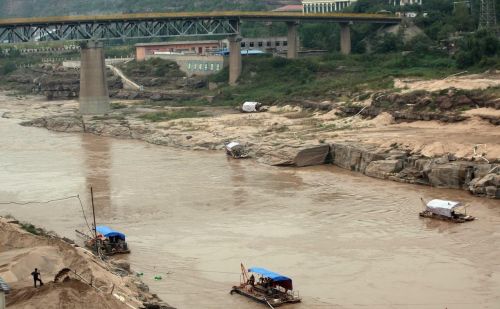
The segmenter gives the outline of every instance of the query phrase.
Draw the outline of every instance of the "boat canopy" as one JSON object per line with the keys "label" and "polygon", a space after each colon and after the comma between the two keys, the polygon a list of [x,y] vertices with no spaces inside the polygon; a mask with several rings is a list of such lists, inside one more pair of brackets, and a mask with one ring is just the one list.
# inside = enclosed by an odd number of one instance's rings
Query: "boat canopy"
{"label": "boat canopy", "polygon": [[427,206],[427,209],[433,213],[441,215],[448,217],[452,217],[451,212],[456,208],[462,206],[460,202],[444,200],[436,199],[429,201],[426,206]]}
{"label": "boat canopy", "polygon": [[231,142],[227,144],[226,147],[227,149],[232,150],[237,148],[241,148],[242,146],[237,142]]}
{"label": "boat canopy", "polygon": [[123,240],[125,240],[125,234],[122,233],[114,230],[106,226],[97,226],[96,229],[96,231],[106,237],[117,237]]}
{"label": "boat canopy", "polygon": [[275,284],[283,287],[288,290],[293,290],[292,279],[277,273],[268,270],[264,268],[257,267],[253,267],[248,270],[248,271],[254,273],[262,275],[264,277],[272,279],[275,283]]}

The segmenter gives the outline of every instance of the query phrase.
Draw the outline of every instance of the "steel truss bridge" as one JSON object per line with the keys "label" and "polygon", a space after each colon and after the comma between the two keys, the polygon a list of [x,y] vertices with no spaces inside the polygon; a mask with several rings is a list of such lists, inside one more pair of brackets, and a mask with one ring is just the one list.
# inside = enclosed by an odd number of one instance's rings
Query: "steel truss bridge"
{"label": "steel truss bridge", "polygon": [[311,14],[280,12],[203,12],[201,13],[157,13],[127,14],[96,16],[72,16],[60,17],[0,19],[0,43],[10,43],[36,41],[57,41],[70,40],[75,41],[98,40],[105,40],[174,37],[205,36],[228,36],[240,34],[241,21],[282,22],[296,23],[305,22],[365,23],[398,24],[402,19],[390,15],[372,14],[347,14],[341,13]]}

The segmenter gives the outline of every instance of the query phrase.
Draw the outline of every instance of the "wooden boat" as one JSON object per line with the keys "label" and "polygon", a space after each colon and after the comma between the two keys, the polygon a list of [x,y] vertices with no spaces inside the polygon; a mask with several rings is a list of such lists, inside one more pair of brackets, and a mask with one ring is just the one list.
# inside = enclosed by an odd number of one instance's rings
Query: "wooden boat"
{"label": "wooden boat", "polygon": [[130,253],[126,240],[126,236],[122,233],[114,230],[106,226],[96,226],[96,233],[97,237],[91,237],[77,230],[76,231],[78,235],[84,238],[84,242],[85,246],[95,252],[97,248],[100,254],[109,255]]}
{"label": "wooden boat", "polygon": [[[272,308],[292,303],[297,303],[302,302],[298,292],[293,290],[292,279],[287,277],[260,267],[252,267],[247,271],[243,265],[241,265],[242,273],[240,279],[240,285],[235,286],[231,289],[230,294],[237,293],[253,300],[267,305]],[[257,280],[255,279],[255,275],[261,277]],[[249,278],[248,273],[252,273]]]}
{"label": "wooden boat", "polygon": [[[476,218],[472,216],[466,214],[466,208],[460,202],[444,200],[434,199],[426,203],[423,199],[421,199],[425,206],[425,210],[419,213],[419,217],[429,218],[433,218],[456,223],[462,223],[475,220]],[[460,212],[460,208],[464,208],[464,213]]]}

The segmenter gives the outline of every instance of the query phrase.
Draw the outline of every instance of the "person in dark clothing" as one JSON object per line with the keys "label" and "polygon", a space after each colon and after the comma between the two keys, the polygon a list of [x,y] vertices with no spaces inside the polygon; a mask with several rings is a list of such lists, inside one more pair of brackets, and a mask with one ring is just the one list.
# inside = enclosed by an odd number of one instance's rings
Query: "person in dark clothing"
{"label": "person in dark clothing", "polygon": [[40,271],[39,273],[36,267],[34,271],[34,272],[31,273],[32,277],[33,275],[34,282],[34,286],[36,289],[37,285],[37,280],[40,284],[40,286],[43,286],[43,283],[40,278]]}
{"label": "person in dark clothing", "polygon": [[252,274],[250,278],[249,277],[249,281],[248,283],[252,286],[254,286],[255,282],[255,278],[253,274]]}

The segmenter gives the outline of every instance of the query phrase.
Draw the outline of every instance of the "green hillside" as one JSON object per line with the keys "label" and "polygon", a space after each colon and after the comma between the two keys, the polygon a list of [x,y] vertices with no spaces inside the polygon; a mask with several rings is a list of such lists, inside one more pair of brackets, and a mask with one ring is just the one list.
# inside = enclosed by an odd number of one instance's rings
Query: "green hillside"
{"label": "green hillside", "polygon": [[190,11],[236,10],[265,10],[292,3],[300,3],[296,0],[269,0],[265,1],[253,0],[144,0],[133,1],[129,0],[0,0],[0,17],[26,17],[43,16],[66,15],[77,15],[92,14],[146,12]]}

